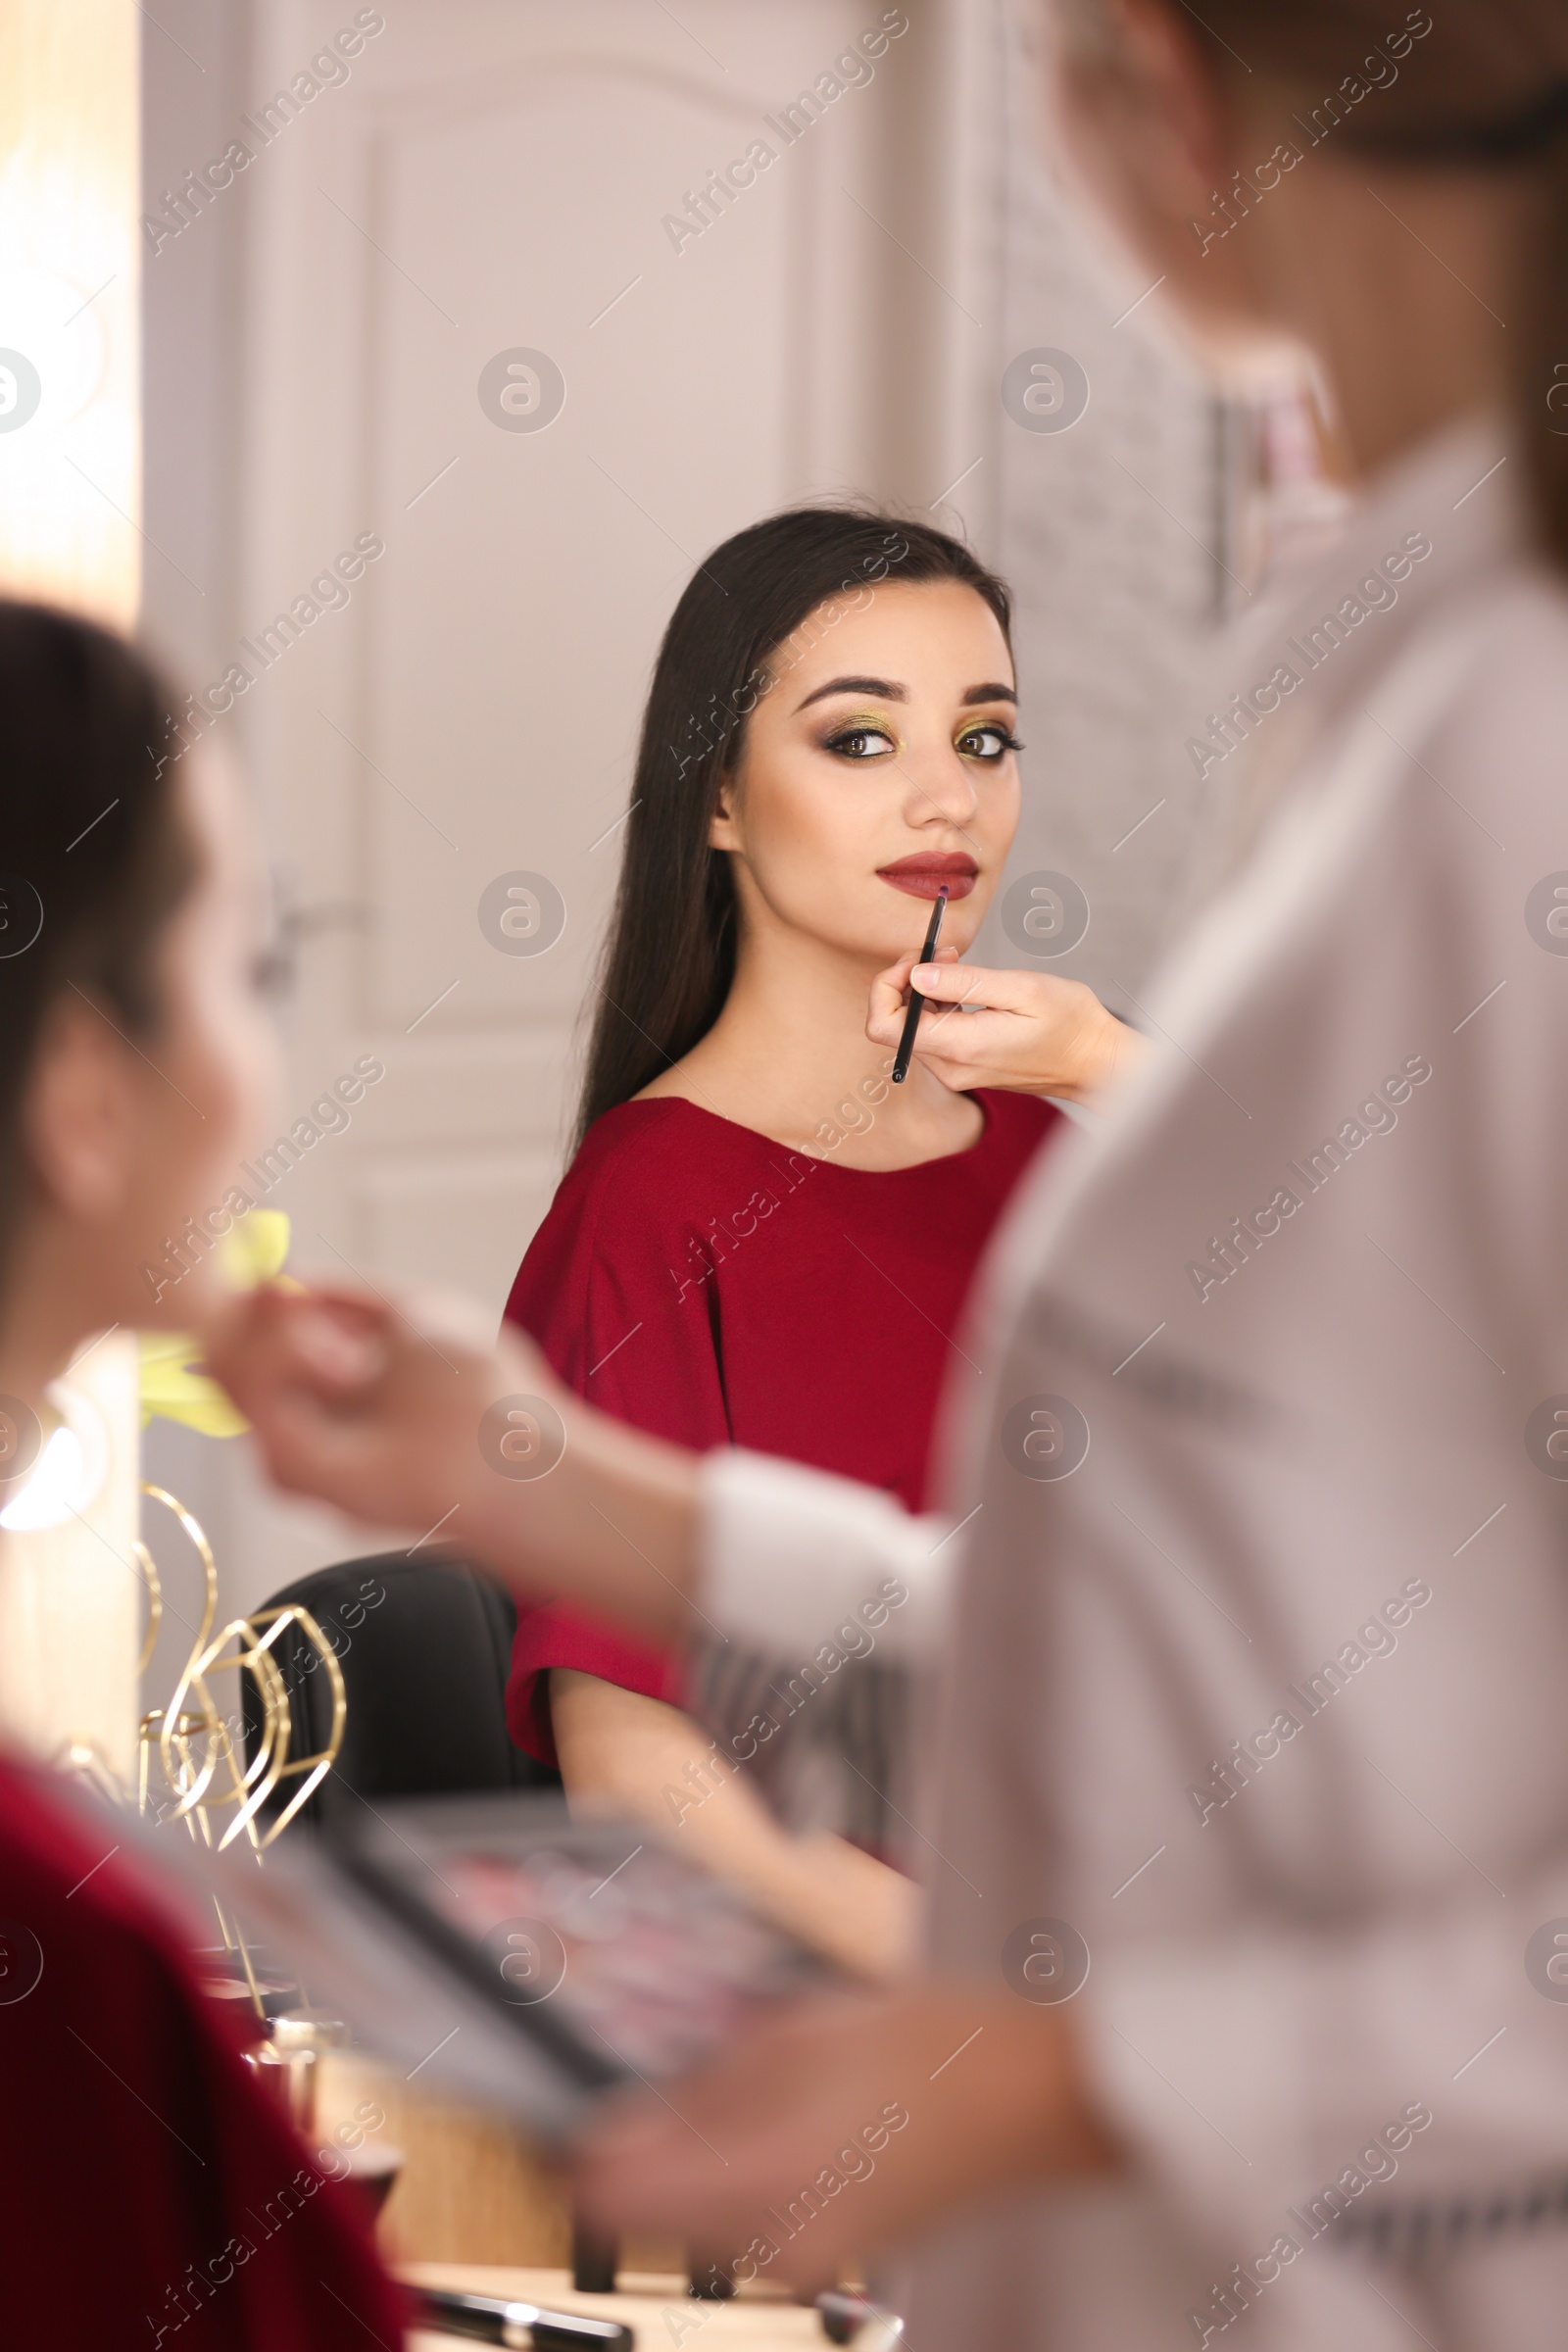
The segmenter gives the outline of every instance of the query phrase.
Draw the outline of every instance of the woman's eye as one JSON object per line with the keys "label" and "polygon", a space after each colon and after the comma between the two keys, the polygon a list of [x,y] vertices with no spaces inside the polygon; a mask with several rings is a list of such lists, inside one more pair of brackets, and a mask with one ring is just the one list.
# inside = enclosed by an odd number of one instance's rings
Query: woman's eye
{"label": "woman's eye", "polygon": [[896,748],[893,738],[882,729],[865,726],[858,726],[846,729],[830,737],[824,748],[838,756],[852,760],[865,760],[878,757]]}
{"label": "woman's eye", "polygon": [[1010,752],[1019,752],[1024,748],[1008,729],[999,724],[989,723],[968,730],[958,740],[956,747],[960,755],[986,761],[997,761]]}

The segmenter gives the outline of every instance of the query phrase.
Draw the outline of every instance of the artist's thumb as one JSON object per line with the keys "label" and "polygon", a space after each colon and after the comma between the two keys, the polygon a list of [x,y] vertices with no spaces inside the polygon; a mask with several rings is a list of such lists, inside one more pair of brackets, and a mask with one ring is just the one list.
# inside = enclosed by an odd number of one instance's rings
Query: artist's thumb
{"label": "artist's thumb", "polygon": [[909,986],[930,1001],[951,1004],[969,998],[984,1003],[983,987],[995,976],[989,972],[955,961],[948,962],[940,960],[914,965],[909,977]]}

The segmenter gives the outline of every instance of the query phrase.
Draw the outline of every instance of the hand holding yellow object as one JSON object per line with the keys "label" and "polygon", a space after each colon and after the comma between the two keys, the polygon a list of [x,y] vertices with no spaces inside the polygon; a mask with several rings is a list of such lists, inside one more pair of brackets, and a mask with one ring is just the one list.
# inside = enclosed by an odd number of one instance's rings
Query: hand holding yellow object
{"label": "hand holding yellow object", "polygon": [[[190,1334],[145,1333],[140,1335],[140,1393],[142,1427],[159,1414],[216,1438],[243,1434],[249,1425],[220,1387],[200,1368],[205,1357],[202,1344]],[[290,1219],[280,1210],[254,1208],[236,1224],[219,1246],[219,1264],[224,1280],[235,1291],[248,1291],[279,1278],[290,1243]],[[293,1290],[301,1287],[284,1276],[282,1286]]]}

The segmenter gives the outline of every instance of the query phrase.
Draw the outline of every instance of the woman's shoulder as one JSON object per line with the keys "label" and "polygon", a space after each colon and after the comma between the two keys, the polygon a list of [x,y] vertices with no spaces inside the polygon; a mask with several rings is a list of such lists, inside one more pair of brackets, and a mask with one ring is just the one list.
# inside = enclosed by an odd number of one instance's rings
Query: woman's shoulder
{"label": "woman's shoulder", "polygon": [[670,1193],[690,1193],[694,1171],[732,1161],[763,1147],[765,1141],[706,1110],[683,1096],[662,1095],[635,1098],[601,1114],[588,1129],[558,1189],[557,1202],[569,1200],[580,1208],[589,1202],[615,1200],[648,1213],[663,1207]]}
{"label": "woman's shoulder", "polygon": [[987,1122],[984,1145],[999,1152],[1028,1154],[1065,1116],[1059,1104],[1046,1097],[1004,1090],[979,1089],[973,1095],[984,1110]]}
{"label": "woman's shoulder", "polygon": [[[174,1912],[154,1883],[141,1881],[112,1854],[105,1863],[99,1829],[68,1788],[51,1788],[35,1771],[7,1759],[0,1763],[0,1872],[20,1917],[27,1923],[24,1949],[12,1956],[24,1972],[34,1953],[40,1977],[49,1976],[45,1997],[30,2014],[40,2017],[55,2003],[70,2008],[84,1990],[99,1986],[107,2030],[112,2007],[117,2025],[139,2016],[144,2034],[157,2014],[163,2031],[187,2013],[193,2026],[200,2006],[182,1950]],[[94,1880],[90,1901],[74,1901],[85,1871]]]}
{"label": "woman's shoulder", "polygon": [[619,1288],[649,1280],[648,1268],[662,1269],[682,1234],[732,1203],[730,1196],[758,1140],[678,1096],[628,1101],[600,1115],[584,1136],[524,1256],[508,1305],[510,1318],[538,1333],[541,1319],[606,1277]]}
{"label": "woman's shoulder", "polygon": [[[318,2352],[342,2339],[326,2321],[312,2323],[314,2281],[330,2272],[380,2342],[399,2331],[401,2300],[376,2260],[360,2217],[325,2180],[243,2065],[238,2014],[209,1997],[198,1974],[191,1929],[200,1926],[182,1889],[113,1844],[114,1823],[70,1788],[0,1757],[0,1882],[15,1917],[6,1930],[18,2028],[6,2037],[0,2115],[12,2138],[25,2131],[32,2164],[17,2172],[6,2217],[36,2258],[6,2282],[13,2341],[127,2342],[148,2300],[210,2255],[208,2296],[225,2291],[217,2250],[258,2222],[240,2322],[245,2340]],[[111,2148],[144,2190],[122,2200],[120,2180],[92,2218],[102,2276],[80,2272],[78,2228],[53,2184],[67,2179],[84,2140]],[[255,2211],[292,2178],[297,2220],[276,2239]],[[199,2190],[171,2140],[203,2170]],[[226,2328],[200,2341],[239,2340]]]}

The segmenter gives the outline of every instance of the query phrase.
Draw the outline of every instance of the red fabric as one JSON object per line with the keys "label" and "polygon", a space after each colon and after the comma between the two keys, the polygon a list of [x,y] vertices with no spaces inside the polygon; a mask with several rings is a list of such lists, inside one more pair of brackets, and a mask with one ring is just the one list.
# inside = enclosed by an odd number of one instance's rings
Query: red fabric
{"label": "red fabric", "polygon": [[[931,1438],[943,1380],[966,1364],[952,1343],[980,1254],[1018,1177],[1061,1113],[1037,1098],[982,1092],[986,1130],[970,1151],[896,1171],[862,1171],[808,1157],[675,1097],[626,1103],[595,1122],[528,1250],[512,1291],[506,1315],[533,1337],[563,1379],[606,1412],[699,1451],[731,1443],[847,1475],[922,1507]],[[679,1658],[575,1612],[550,1605],[520,1615],[507,1701],[513,1740],[542,1761],[556,1762],[545,1676],[552,1666],[574,1667],[628,1689],[679,1703]]]}
{"label": "red fabric", "polygon": [[[176,2352],[345,2352],[349,2345],[397,2352],[407,2321],[402,2295],[380,2266],[356,2191],[327,2180],[241,2061],[237,2027],[202,1990],[173,1915],[122,1858],[103,1859],[114,1843],[113,1815],[100,1822],[53,1793],[43,1776],[0,1761],[0,2203],[6,2258],[0,2265],[0,2342],[9,2347],[164,2347]],[[31,1991],[24,1988],[40,1946],[43,1972]]]}

